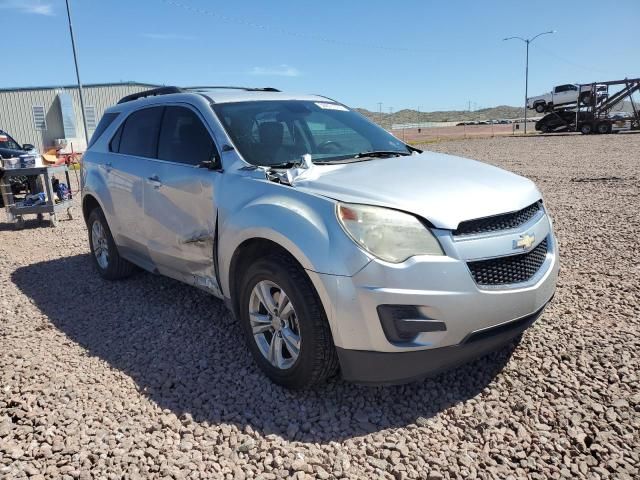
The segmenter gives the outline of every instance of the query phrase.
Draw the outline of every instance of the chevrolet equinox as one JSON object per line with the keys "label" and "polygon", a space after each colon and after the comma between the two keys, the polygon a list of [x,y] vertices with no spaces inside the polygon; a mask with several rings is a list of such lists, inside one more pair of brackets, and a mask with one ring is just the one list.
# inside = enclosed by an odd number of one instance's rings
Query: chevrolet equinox
{"label": "chevrolet equinox", "polygon": [[530,180],[487,164],[463,158],[422,151],[403,142],[343,104],[323,96],[286,94],[272,88],[199,87],[191,88],[165,87],[127,96],[105,112],[84,156],[82,205],[93,261],[100,275],[111,281],[129,276],[136,267],[188,283],[223,299],[237,320],[256,363],[272,381],[290,388],[302,388],[323,381],[339,370],[346,380],[369,384],[409,382],[459,365],[512,341],[539,317],[554,293],[559,266],[556,240],[541,194]]}

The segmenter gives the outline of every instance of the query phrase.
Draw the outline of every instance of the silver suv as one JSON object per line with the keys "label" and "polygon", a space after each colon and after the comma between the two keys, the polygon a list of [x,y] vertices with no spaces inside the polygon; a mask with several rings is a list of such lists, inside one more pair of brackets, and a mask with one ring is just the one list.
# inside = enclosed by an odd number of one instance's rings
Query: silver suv
{"label": "silver suv", "polygon": [[199,287],[224,300],[239,322],[255,362],[274,382],[296,389],[320,382],[340,370],[344,379],[369,384],[407,382],[450,368],[510,342],[538,318],[554,293],[558,269],[557,243],[540,192],[530,180],[478,161],[421,151],[401,141],[339,102],[318,95],[291,95],[271,89],[165,87],[126,97],[105,113],[84,157],[82,203],[93,261],[104,279],[119,279],[133,273],[135,266]]}

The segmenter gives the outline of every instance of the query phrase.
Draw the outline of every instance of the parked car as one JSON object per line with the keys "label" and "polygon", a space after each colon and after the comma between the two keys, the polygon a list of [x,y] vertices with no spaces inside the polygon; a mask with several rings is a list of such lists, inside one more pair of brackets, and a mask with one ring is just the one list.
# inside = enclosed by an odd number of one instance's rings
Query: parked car
{"label": "parked car", "polygon": [[[578,84],[566,84],[557,86],[550,92],[542,95],[531,97],[527,99],[527,109],[536,109],[536,112],[541,113],[551,110],[555,107],[563,105],[574,104],[579,101],[584,104],[589,104],[591,100],[592,85],[584,85],[580,88]],[[596,85],[597,95],[598,99],[602,98],[606,95],[607,85]]]}
{"label": "parked car", "polygon": [[[576,111],[566,110],[549,113],[535,123],[535,129],[543,133],[555,133],[575,130],[576,120]],[[580,112],[578,119],[579,123],[592,121],[593,117],[592,115],[586,112]]]}
{"label": "parked car", "polygon": [[[4,171],[1,159],[15,158],[27,154],[31,155],[39,153],[33,145],[29,144],[20,145],[19,143],[12,138],[10,134],[0,129],[0,180],[3,178]],[[28,187],[28,181],[26,177],[13,177],[10,182],[10,187],[13,193],[17,194],[27,189]],[[4,207],[4,200],[0,191],[0,207]]]}
{"label": "parked car", "polygon": [[[105,113],[84,156],[82,205],[92,258],[98,273],[110,281],[126,277],[138,267],[194,285],[223,299],[238,321],[255,362],[273,382],[299,389],[322,381],[340,370],[345,379],[369,384],[407,382],[456,366],[513,340],[538,318],[554,293],[558,271],[558,251],[547,210],[538,189],[530,180],[481,162],[419,150],[403,142],[341,103],[318,95],[291,95],[274,89],[164,88],[126,97]],[[232,355],[246,354],[239,345]]]}

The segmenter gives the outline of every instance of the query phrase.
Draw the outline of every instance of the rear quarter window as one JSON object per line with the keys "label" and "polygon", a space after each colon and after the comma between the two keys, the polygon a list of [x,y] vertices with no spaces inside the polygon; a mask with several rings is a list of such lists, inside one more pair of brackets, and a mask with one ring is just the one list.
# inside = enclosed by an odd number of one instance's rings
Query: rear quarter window
{"label": "rear quarter window", "polygon": [[91,147],[108,127],[112,124],[114,120],[118,117],[119,113],[115,112],[116,113],[105,113],[102,117],[95,130],[89,142],[88,147]]}

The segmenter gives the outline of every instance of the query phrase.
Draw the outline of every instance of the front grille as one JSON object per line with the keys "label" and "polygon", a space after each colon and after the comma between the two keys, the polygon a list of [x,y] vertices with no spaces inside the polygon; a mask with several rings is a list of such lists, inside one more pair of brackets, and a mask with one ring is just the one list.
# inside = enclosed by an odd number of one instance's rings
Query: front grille
{"label": "front grille", "polygon": [[536,213],[542,209],[542,202],[539,201],[519,211],[471,220],[465,221],[460,223],[457,229],[453,231],[453,236],[462,235],[468,235],[505,230],[516,228],[530,220]]}
{"label": "front grille", "polygon": [[501,285],[518,283],[527,281],[533,277],[543,264],[545,260],[547,252],[547,239],[545,238],[539,245],[529,252],[517,255],[469,262],[467,264],[475,281],[478,285]]}

